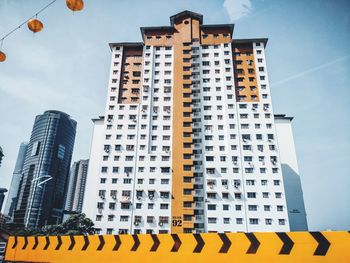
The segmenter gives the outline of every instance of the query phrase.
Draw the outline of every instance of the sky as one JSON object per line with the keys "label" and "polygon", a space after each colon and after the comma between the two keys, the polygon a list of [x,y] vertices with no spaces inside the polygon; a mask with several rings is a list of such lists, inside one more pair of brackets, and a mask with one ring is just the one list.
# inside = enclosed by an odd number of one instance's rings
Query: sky
{"label": "sky", "polygon": [[[7,55],[7,61],[0,64],[0,144],[5,154],[0,171],[0,187],[9,187],[20,143],[29,140],[35,116],[51,109],[64,111],[78,122],[73,161],[89,157],[93,128],[91,119],[103,114],[106,99],[110,59],[109,42],[141,41],[140,26],[169,26],[169,17],[185,9],[204,14],[204,24],[235,23],[233,38],[246,38],[265,37],[269,38],[266,51],[274,112],[294,116],[293,129],[308,221],[310,230],[350,230],[350,35],[350,1],[346,0],[141,0],[85,0],[84,11],[74,13],[67,9],[64,0],[59,0],[37,17],[45,24],[43,31],[34,35],[24,26],[4,41],[3,50]],[[51,0],[0,0],[0,38],[47,4]]]}

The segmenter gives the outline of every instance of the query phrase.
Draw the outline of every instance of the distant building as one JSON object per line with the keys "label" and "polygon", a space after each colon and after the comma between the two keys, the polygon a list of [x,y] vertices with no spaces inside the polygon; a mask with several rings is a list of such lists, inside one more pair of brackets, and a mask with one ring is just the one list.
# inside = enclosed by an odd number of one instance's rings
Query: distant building
{"label": "distant building", "polygon": [[7,191],[8,190],[4,188],[0,188],[0,211],[1,213],[3,203],[5,198],[5,194]]}
{"label": "distant building", "polygon": [[291,123],[293,119],[292,117],[286,117],[286,115],[275,115],[274,117],[275,121],[278,145],[279,145],[279,150],[282,172],[286,197],[290,231],[307,231],[308,229],[306,213],[303,196],[303,194],[299,172],[295,147]]}
{"label": "distant building", "polygon": [[17,203],[17,197],[22,177],[23,169],[28,143],[23,142],[20,146],[15,167],[13,174],[11,183],[8,194],[5,208],[4,213],[6,215],[10,218],[12,219],[13,217],[14,210]]}
{"label": "distant building", "polygon": [[14,223],[17,225],[23,225],[27,227],[36,227],[48,224],[55,224],[61,221],[64,208],[64,204],[68,181],[69,170],[73,149],[76,131],[76,121],[72,120],[68,114],[58,111],[51,110],[37,116],[33,128],[30,141],[28,145],[25,159],[23,167],[23,176],[19,188],[17,204],[14,213]]}
{"label": "distant building", "polygon": [[1,166],[2,160],[4,156],[2,148],[0,146],[0,168]]}
{"label": "distant building", "polygon": [[65,210],[70,211],[77,212],[81,213],[85,189],[87,173],[88,170],[89,160],[80,160],[76,162],[75,161],[71,168],[69,178],[69,183],[66,200]]}

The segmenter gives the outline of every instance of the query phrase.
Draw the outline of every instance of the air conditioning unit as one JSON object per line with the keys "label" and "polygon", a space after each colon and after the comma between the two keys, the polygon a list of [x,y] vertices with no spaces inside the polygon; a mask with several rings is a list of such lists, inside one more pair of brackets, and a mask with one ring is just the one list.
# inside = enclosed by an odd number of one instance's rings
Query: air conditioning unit
{"label": "air conditioning unit", "polygon": [[150,200],[153,200],[154,199],[154,195],[150,195],[148,196]]}
{"label": "air conditioning unit", "polygon": [[105,200],[105,196],[104,195],[100,195],[100,198],[103,200]]}
{"label": "air conditioning unit", "polygon": [[224,188],[227,189],[228,189],[228,185],[224,185]]}
{"label": "air conditioning unit", "polygon": [[210,190],[211,189],[214,189],[214,186],[213,185],[209,185]]}
{"label": "air conditioning unit", "polygon": [[159,223],[159,226],[163,226],[163,222],[161,220]]}
{"label": "air conditioning unit", "polygon": [[116,195],[111,195],[111,198],[115,200],[116,200],[117,196],[116,198]]}
{"label": "air conditioning unit", "polygon": [[134,221],[134,225],[137,226],[139,226],[140,222],[138,221]]}
{"label": "air conditioning unit", "polygon": [[135,119],[133,119],[133,122],[136,123],[138,121]]}
{"label": "air conditioning unit", "polygon": [[137,196],[137,200],[141,200],[142,197],[141,196]]}

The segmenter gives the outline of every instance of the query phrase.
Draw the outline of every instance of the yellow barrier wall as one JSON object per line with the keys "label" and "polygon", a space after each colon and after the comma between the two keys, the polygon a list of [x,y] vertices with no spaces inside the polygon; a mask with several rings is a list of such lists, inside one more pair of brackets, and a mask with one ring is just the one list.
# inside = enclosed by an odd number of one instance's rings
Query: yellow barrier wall
{"label": "yellow barrier wall", "polygon": [[10,237],[6,249],[5,260],[17,262],[126,262],[192,262],[247,262],[330,262],[350,262],[350,232],[299,232],[273,233],[236,233],[172,234],[106,235],[76,236],[23,237]]}

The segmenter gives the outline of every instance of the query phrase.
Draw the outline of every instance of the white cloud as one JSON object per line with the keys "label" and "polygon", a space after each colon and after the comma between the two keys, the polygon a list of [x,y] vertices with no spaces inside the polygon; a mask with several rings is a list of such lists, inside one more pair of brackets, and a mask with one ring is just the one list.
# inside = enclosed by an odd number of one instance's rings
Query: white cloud
{"label": "white cloud", "polygon": [[251,0],[225,0],[224,3],[224,7],[226,8],[231,20],[234,21],[246,16],[249,15],[252,9],[252,4]]}

